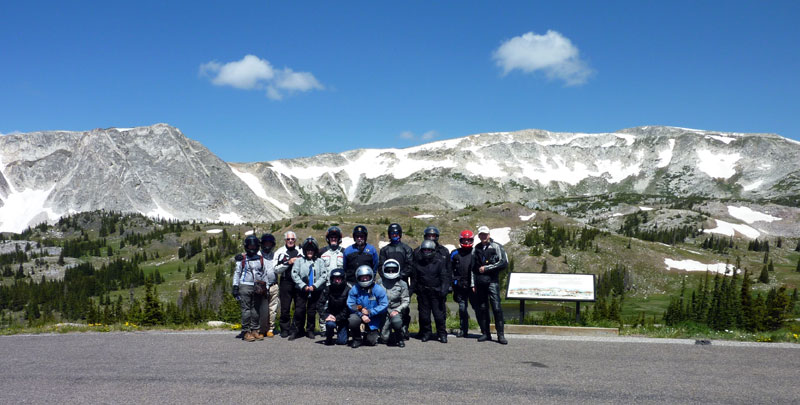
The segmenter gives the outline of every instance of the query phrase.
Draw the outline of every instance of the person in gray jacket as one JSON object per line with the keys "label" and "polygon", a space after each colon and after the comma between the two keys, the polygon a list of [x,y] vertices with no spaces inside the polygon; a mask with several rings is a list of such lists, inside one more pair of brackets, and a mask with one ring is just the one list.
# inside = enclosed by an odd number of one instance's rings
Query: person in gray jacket
{"label": "person in gray jacket", "polygon": [[297,259],[294,264],[291,275],[295,283],[297,292],[295,304],[294,321],[297,331],[288,339],[293,340],[305,335],[313,340],[315,336],[317,305],[322,289],[326,286],[328,273],[325,263],[319,256],[319,248],[314,238],[309,237],[302,244],[303,256]]}
{"label": "person in gray jacket", "polygon": [[388,345],[393,343],[398,347],[405,347],[403,332],[403,312],[408,309],[410,301],[409,289],[407,283],[401,279],[400,265],[395,259],[389,259],[384,262],[382,269],[383,276],[379,283],[384,287],[389,304],[387,311],[387,317],[382,327],[381,336],[382,340]]}
{"label": "person in gray jacket", "polygon": [[264,336],[259,330],[259,314],[264,311],[268,311],[269,298],[266,292],[267,280],[276,278],[271,267],[265,266],[265,261],[258,253],[260,246],[260,241],[256,236],[250,235],[245,239],[244,244],[246,255],[241,261],[237,261],[233,279],[233,294],[239,302],[242,313],[241,322],[244,340],[250,342],[257,340],[263,340]]}

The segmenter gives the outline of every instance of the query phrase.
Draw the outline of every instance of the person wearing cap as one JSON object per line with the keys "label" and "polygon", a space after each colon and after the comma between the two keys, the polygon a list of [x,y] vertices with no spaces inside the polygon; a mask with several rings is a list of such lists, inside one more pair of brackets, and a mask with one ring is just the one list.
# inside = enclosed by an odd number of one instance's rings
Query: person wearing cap
{"label": "person wearing cap", "polygon": [[[382,270],[387,261],[393,259],[398,263],[400,272],[399,279],[403,281],[408,285],[413,263],[413,256],[414,252],[412,248],[402,241],[403,231],[401,225],[397,223],[393,223],[388,226],[387,233],[390,241],[389,244],[380,249],[379,256],[379,265]],[[401,312],[403,323],[403,337],[406,341],[409,338],[408,329],[411,317],[409,308],[407,306]],[[380,274],[382,278],[384,274]]]}
{"label": "person wearing cap", "polygon": [[274,272],[274,252],[273,250],[276,245],[275,237],[269,233],[264,233],[261,237],[260,242],[261,244],[259,253],[264,259],[264,264],[272,269],[270,271],[271,277],[267,280],[268,286],[269,310],[262,313],[260,319],[260,326],[262,330],[266,330],[265,337],[274,337],[275,329],[278,311],[279,297],[279,289],[277,281],[277,277]]}
{"label": "person wearing cap", "polygon": [[292,268],[296,260],[303,255],[296,245],[296,235],[292,230],[285,232],[285,245],[275,252],[275,273],[281,275],[279,284],[280,310],[280,337],[287,338],[295,333],[296,329],[292,322],[291,313],[292,302],[296,302],[296,285],[292,277]]}
{"label": "person wearing cap", "polygon": [[297,259],[292,269],[292,277],[295,283],[297,292],[295,304],[294,323],[297,330],[294,335],[290,336],[289,340],[293,340],[303,336],[314,339],[315,335],[317,303],[322,289],[327,282],[327,270],[324,262],[319,256],[319,248],[314,237],[309,237],[304,241],[302,246],[303,256]]}
{"label": "person wearing cap", "polygon": [[459,242],[459,248],[454,250],[450,256],[450,262],[453,273],[453,299],[458,304],[459,308],[460,328],[456,337],[467,337],[469,326],[469,317],[468,306],[470,302],[475,310],[475,301],[473,297],[472,286],[472,274],[475,263],[473,256],[474,233],[468,229],[461,232]]}
{"label": "person wearing cap", "polygon": [[382,275],[379,283],[386,291],[387,298],[389,303],[386,320],[381,329],[381,337],[384,343],[388,345],[393,344],[400,348],[405,347],[405,339],[403,333],[403,312],[408,309],[410,301],[409,290],[407,283],[401,279],[400,265],[395,259],[389,259],[383,264],[382,271]]}
{"label": "person wearing cap", "polygon": [[474,249],[474,257],[476,262],[473,267],[472,276],[473,293],[475,294],[476,306],[476,315],[481,330],[482,336],[477,339],[481,342],[491,340],[489,309],[489,305],[491,305],[497,333],[497,341],[502,344],[508,343],[504,335],[504,321],[500,298],[499,283],[499,275],[508,265],[508,258],[502,245],[494,241],[490,236],[490,230],[486,225],[478,228],[478,235],[481,242]]}

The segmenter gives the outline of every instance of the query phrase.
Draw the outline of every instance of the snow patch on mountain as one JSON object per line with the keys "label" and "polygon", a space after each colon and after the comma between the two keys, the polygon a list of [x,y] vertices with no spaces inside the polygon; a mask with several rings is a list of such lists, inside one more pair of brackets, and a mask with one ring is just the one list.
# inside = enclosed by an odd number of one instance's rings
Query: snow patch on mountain
{"label": "snow patch on mountain", "polygon": [[758,180],[754,182],[746,185],[743,185],[743,190],[746,191],[751,191],[757,189],[763,184],[763,180]]}
{"label": "snow patch on mountain", "polygon": [[229,213],[224,213],[219,215],[218,222],[228,223],[235,224],[240,224],[245,222],[239,214],[232,212]]}
{"label": "snow patch on mountain", "polygon": [[215,234],[222,233],[223,230],[221,229],[209,229],[211,230],[207,230],[206,233],[211,234]]}
{"label": "snow patch on mountain", "polygon": [[[725,263],[717,263],[707,264],[692,260],[676,260],[665,258],[664,262],[667,270],[673,269],[689,271],[709,271],[713,273],[718,273],[724,275],[732,275],[736,267],[730,264],[726,265]],[[741,273],[741,270],[737,271]]]}
{"label": "snow patch on mountain", "polygon": [[534,213],[531,214],[526,216],[522,215],[519,216],[520,220],[524,221],[528,221],[535,217],[536,215],[535,211]]}
{"label": "snow patch on mountain", "polygon": [[713,178],[721,178],[726,179],[731,177],[736,173],[735,166],[737,162],[741,159],[741,155],[738,153],[715,153],[709,150],[699,150],[696,152],[698,160],[697,165],[698,169],[707,174]]}
{"label": "snow patch on mountain", "polygon": [[434,218],[435,218],[435,215],[429,214],[423,214],[415,216],[413,218],[421,219]]}
{"label": "snow patch on mountain", "polygon": [[143,215],[153,218],[159,218],[163,219],[170,220],[176,219],[174,215],[164,209],[158,204],[154,202],[157,207],[147,213],[143,213]]}
{"label": "snow patch on mountain", "polygon": [[510,243],[510,235],[511,227],[504,227],[502,228],[498,228],[490,229],[490,236],[494,241],[504,245]]}
{"label": "snow patch on mountain", "polygon": [[615,133],[614,135],[625,140],[627,142],[627,146],[632,146],[636,139],[636,135],[627,134]]}
{"label": "snow patch on mountain", "polygon": [[707,138],[714,139],[721,142],[725,143],[726,145],[735,140],[737,138],[722,136],[709,135],[705,137]]}
{"label": "snow patch on mountain", "polygon": [[749,224],[753,224],[755,222],[769,222],[778,221],[782,220],[782,218],[771,216],[771,215],[755,211],[747,207],[741,206],[738,207],[734,206],[727,206],[728,212],[731,216],[735,218],[743,221]]}
{"label": "snow patch on mountain", "polygon": [[675,145],[675,139],[669,139],[668,144],[669,142],[669,148],[663,150],[658,153],[658,159],[657,168],[662,168],[667,167],[670,163],[672,159]]}
{"label": "snow patch on mountain", "polygon": [[289,213],[289,205],[274,198],[270,197],[257,177],[253,174],[240,171],[234,167],[229,165],[233,173],[238,177],[259,197],[269,202],[285,213]]}
{"label": "snow patch on mountain", "polygon": [[760,232],[757,230],[747,225],[741,224],[734,224],[717,219],[715,219],[716,223],[716,228],[704,230],[705,233],[711,233],[722,234],[728,236],[734,236],[736,232],[737,232],[751,239],[755,239],[760,236]]}
{"label": "snow patch on mountain", "polygon": [[26,189],[22,191],[15,191],[9,182],[10,189],[13,191],[5,198],[0,198],[4,204],[0,209],[0,232],[9,232],[20,233],[26,229],[32,222],[43,222],[58,219],[60,215],[56,214],[51,208],[45,208],[45,203],[54,187],[44,190],[36,190]]}

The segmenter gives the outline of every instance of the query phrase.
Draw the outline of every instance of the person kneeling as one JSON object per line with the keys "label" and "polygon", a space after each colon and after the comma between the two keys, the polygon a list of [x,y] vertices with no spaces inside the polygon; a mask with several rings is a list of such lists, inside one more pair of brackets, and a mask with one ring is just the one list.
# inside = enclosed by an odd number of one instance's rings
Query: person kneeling
{"label": "person kneeling", "polygon": [[337,335],[336,344],[343,345],[347,343],[350,311],[347,304],[349,293],[345,280],[345,274],[342,268],[336,268],[330,272],[328,285],[322,290],[322,294],[318,304],[318,310],[320,317],[324,322],[325,328],[325,345],[334,345],[333,339],[335,332]]}
{"label": "person kneeling", "polygon": [[349,319],[350,333],[353,338],[352,343],[352,348],[358,348],[362,342],[362,335],[361,328],[363,325],[367,336],[366,341],[368,345],[373,346],[377,343],[379,335],[378,331],[388,306],[388,302],[385,289],[381,286],[374,283],[374,273],[371,267],[362,264],[355,272],[357,283],[350,289],[347,304],[351,312]]}
{"label": "person kneeling", "polygon": [[410,300],[409,295],[409,288],[405,281],[400,279],[400,266],[398,261],[393,259],[389,259],[383,265],[380,283],[385,289],[389,305],[387,310],[388,316],[382,328],[381,337],[384,342],[388,345],[392,343],[399,347],[405,347],[403,332],[403,311],[409,307]]}

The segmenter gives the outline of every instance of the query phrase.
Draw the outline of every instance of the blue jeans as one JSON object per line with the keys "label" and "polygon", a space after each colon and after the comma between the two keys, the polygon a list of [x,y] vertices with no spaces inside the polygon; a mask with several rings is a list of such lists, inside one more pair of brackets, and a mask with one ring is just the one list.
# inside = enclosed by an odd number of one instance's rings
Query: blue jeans
{"label": "blue jeans", "polygon": [[337,337],[336,344],[340,345],[344,345],[347,343],[348,335],[348,324],[346,321],[339,323],[332,321],[325,321],[325,330],[326,338],[332,338],[334,335],[334,331],[336,328]]}

